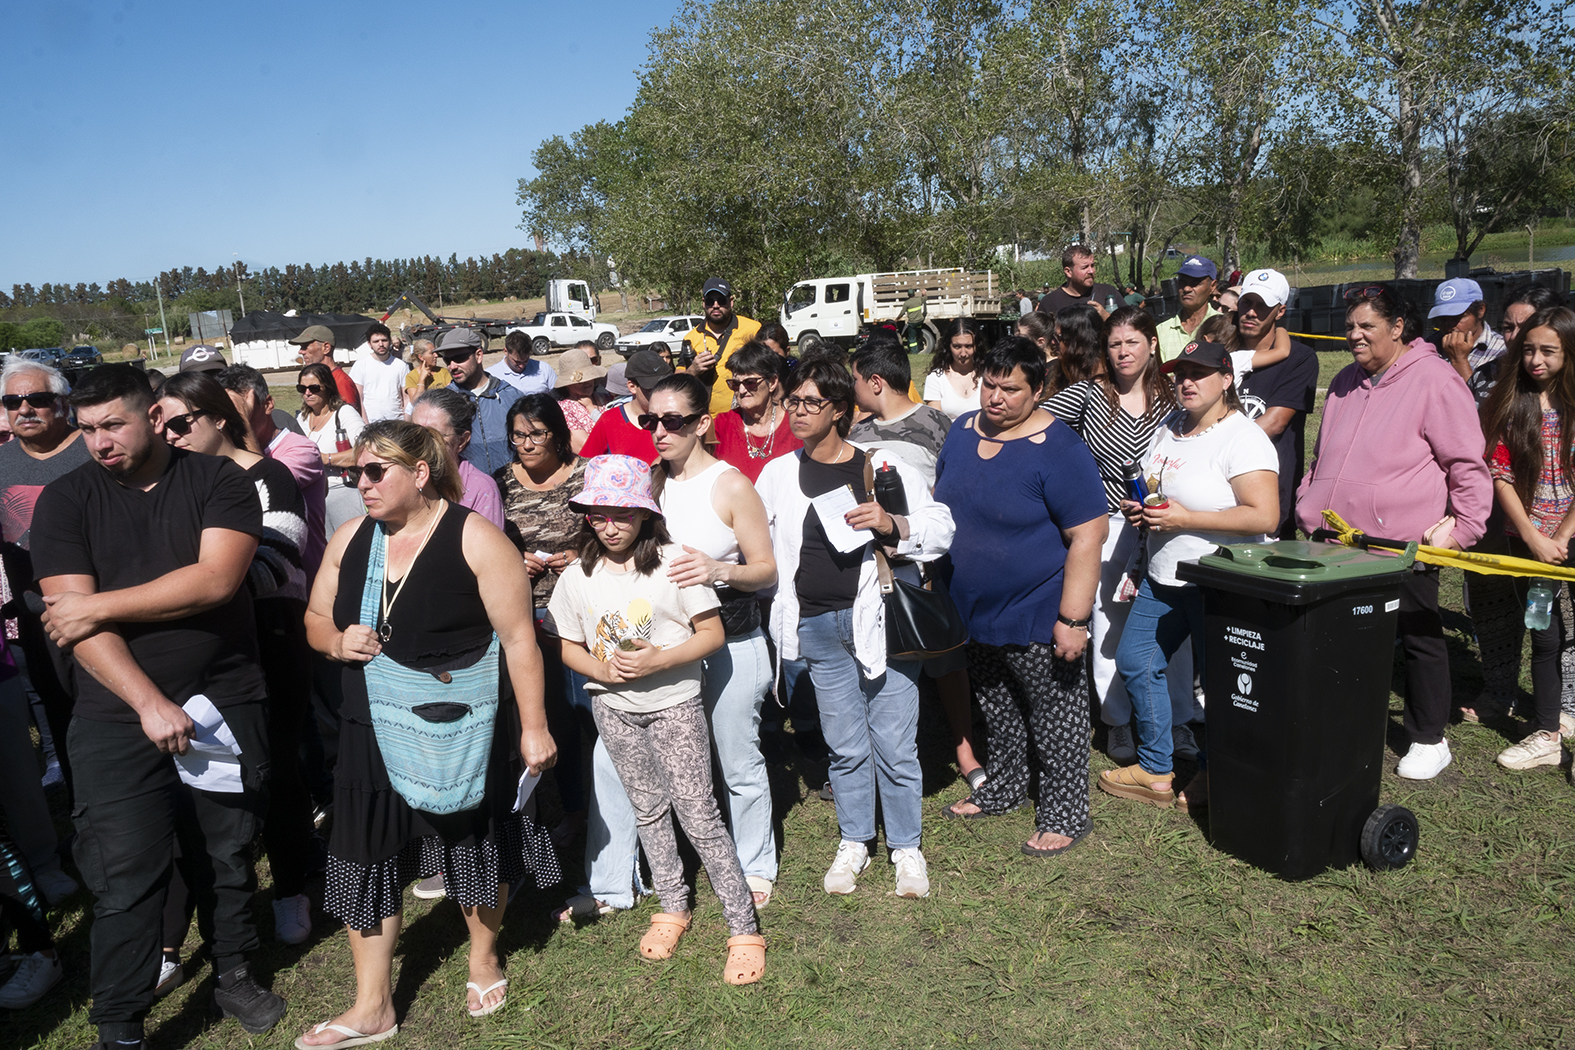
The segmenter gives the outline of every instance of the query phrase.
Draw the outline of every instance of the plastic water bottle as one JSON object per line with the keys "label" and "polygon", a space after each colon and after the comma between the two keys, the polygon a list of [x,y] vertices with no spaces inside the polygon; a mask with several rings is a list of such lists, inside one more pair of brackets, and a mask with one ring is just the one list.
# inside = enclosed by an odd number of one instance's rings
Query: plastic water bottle
{"label": "plastic water bottle", "polygon": [[1549,580],[1537,578],[1533,580],[1529,590],[1524,618],[1525,628],[1532,630],[1542,630],[1548,628],[1551,622],[1551,614],[1555,591],[1554,585]]}

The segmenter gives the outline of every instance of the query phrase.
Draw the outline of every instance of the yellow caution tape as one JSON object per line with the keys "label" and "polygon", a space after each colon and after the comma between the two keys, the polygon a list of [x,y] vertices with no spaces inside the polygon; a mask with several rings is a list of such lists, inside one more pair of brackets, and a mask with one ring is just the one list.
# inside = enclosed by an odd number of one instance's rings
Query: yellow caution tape
{"label": "yellow caution tape", "polygon": [[[1557,566],[1533,560],[1501,555],[1483,554],[1425,545],[1417,545],[1415,559],[1428,564],[1452,567],[1479,574],[1530,577],[1575,581],[1575,567]],[[1336,533],[1336,541],[1348,546],[1357,546],[1357,538],[1365,535],[1348,524],[1334,511],[1327,509],[1322,512],[1323,519],[1330,530]]]}
{"label": "yellow caution tape", "polygon": [[1301,339],[1314,339],[1336,341],[1343,343],[1347,342],[1346,336],[1335,336],[1304,333],[1289,332],[1290,337]]}

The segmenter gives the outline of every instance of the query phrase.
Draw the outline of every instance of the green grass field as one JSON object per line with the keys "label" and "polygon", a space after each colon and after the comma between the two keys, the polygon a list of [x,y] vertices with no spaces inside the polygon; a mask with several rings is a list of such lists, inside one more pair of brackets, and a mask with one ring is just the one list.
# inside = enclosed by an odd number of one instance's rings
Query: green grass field
{"label": "green grass field", "polygon": [[[511,983],[509,1006],[491,1018],[473,1021],[462,1012],[466,971],[463,922],[452,903],[409,901],[394,974],[402,1034],[389,1046],[410,1048],[863,1047],[1381,1047],[1575,1047],[1575,909],[1575,808],[1568,766],[1516,773],[1498,769],[1492,756],[1524,733],[1520,723],[1451,727],[1455,763],[1432,783],[1395,779],[1401,701],[1393,694],[1382,799],[1410,806],[1421,820],[1421,846],[1414,863],[1396,873],[1338,870],[1301,882],[1284,882],[1211,848],[1206,820],[1111,798],[1091,789],[1094,831],[1082,846],[1058,860],[1029,860],[1016,850],[1033,828],[1029,810],[983,821],[941,821],[937,810],[967,793],[951,765],[943,717],[929,695],[920,716],[931,898],[898,900],[882,851],[852,897],[829,897],[819,883],[838,841],[833,807],[807,792],[808,771],[797,765],[772,768],[782,844],[782,879],[761,920],[770,944],[767,975],[760,985],[736,990],[720,982],[726,931],[702,875],[694,928],[670,964],[642,963],[635,945],[656,902],[582,926],[557,926],[544,917],[572,888],[524,892],[506,917],[502,942]],[[276,1031],[255,1039],[210,1014],[211,976],[206,966],[154,1010],[148,1022],[151,1047],[285,1048],[305,1029],[349,1006],[354,979],[344,932],[319,912],[316,939],[297,949],[273,944],[266,862],[256,913],[264,941],[256,966],[291,1006]],[[0,1023],[0,1047],[65,1049],[89,1045],[87,894],[56,912],[68,979],[43,1002]],[[1457,571],[1444,570],[1444,606],[1457,702],[1473,700],[1482,682]],[[1324,353],[1322,384],[1349,361],[1345,353]],[[543,816],[552,823],[559,808],[549,780],[542,789]],[[564,858],[570,872],[581,862],[578,844]],[[69,825],[59,796],[53,799],[63,832]],[[1096,752],[1094,772],[1113,764]]]}

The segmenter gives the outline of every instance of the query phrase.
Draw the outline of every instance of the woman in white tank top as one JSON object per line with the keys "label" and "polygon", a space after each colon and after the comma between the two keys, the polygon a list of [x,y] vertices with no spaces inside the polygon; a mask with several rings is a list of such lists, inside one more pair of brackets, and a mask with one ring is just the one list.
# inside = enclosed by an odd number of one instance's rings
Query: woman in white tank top
{"label": "woman in white tank top", "polygon": [[638,419],[641,426],[651,431],[661,462],[656,473],[656,488],[670,534],[687,552],[672,562],[669,576],[680,586],[707,584],[717,589],[728,634],[726,646],[704,661],[703,699],[727,793],[731,824],[740,862],[759,908],[769,900],[778,869],[769,779],[759,743],[762,703],[774,677],[755,593],[776,583],[777,572],[763,503],[748,479],[735,468],[709,454],[702,442],[711,425],[708,391],[694,376],[680,373],[663,379],[651,393],[648,413]]}

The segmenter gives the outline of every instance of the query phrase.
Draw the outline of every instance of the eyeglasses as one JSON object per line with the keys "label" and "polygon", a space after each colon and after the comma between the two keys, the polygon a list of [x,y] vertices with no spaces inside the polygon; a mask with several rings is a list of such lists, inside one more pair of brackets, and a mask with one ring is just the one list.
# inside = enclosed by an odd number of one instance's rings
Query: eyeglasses
{"label": "eyeglasses", "polygon": [[25,395],[7,394],[0,398],[0,403],[6,410],[13,411],[19,410],[24,403],[36,409],[48,408],[60,397],[52,392],[44,391],[31,393]]}
{"label": "eyeglasses", "polygon": [[825,399],[792,396],[787,398],[783,403],[785,408],[790,412],[803,411],[810,414],[817,415],[833,402]]}
{"label": "eyeglasses", "polygon": [[321,395],[323,391],[323,387],[319,384],[296,384],[296,391],[300,394],[304,395],[309,393],[315,395]]}
{"label": "eyeglasses", "polygon": [[166,420],[164,424],[166,430],[178,436],[187,436],[191,431],[195,420],[209,414],[203,410],[194,410],[182,415],[174,416]]}
{"label": "eyeglasses", "polygon": [[457,351],[443,352],[439,355],[445,363],[451,364],[467,360],[473,356],[476,350],[472,348],[461,351]]}
{"label": "eyeglasses", "polygon": [[1348,301],[1380,298],[1390,296],[1390,291],[1385,285],[1370,285],[1360,288],[1350,288],[1344,294],[1344,299]]}
{"label": "eyeglasses", "polygon": [[550,431],[542,430],[536,430],[527,432],[512,431],[510,436],[514,444],[524,446],[544,444],[547,440],[553,436]]}
{"label": "eyeglasses", "polygon": [[687,415],[681,415],[677,413],[666,413],[659,416],[654,414],[642,414],[637,419],[638,425],[643,429],[650,432],[655,432],[659,423],[669,433],[675,433],[704,416],[705,412],[698,412]]}
{"label": "eyeglasses", "polygon": [[585,518],[586,522],[594,528],[598,528],[607,524],[627,525],[633,522],[637,512],[631,509],[620,509],[616,510],[586,513]]}
{"label": "eyeglasses", "polygon": [[714,292],[705,296],[704,301],[705,306],[709,307],[715,305],[725,305],[729,302],[729,298]]}
{"label": "eyeglasses", "polygon": [[388,474],[390,470],[400,464],[373,461],[361,466],[354,466],[345,468],[344,473],[352,486],[358,485],[360,479],[363,474],[373,485],[380,484]]}
{"label": "eyeglasses", "polygon": [[766,381],[760,377],[729,377],[726,381],[727,388],[737,393],[741,389],[748,394],[753,394]]}

